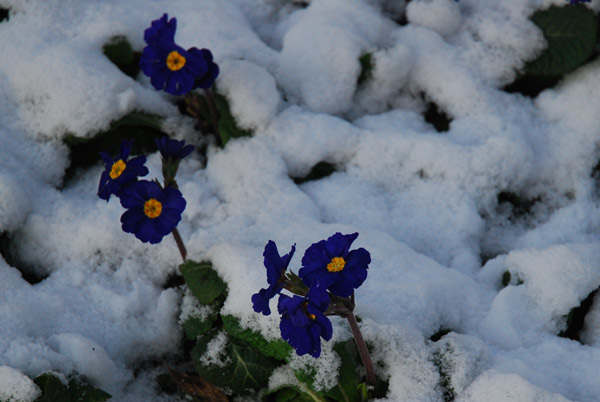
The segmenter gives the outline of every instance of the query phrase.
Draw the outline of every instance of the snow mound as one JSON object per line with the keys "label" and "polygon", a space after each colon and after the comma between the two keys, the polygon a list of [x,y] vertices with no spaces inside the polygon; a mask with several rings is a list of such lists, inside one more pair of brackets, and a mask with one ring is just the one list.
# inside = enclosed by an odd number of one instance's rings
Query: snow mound
{"label": "snow mound", "polygon": [[31,379],[20,372],[20,371],[8,366],[0,366],[0,400],[8,402],[31,402],[38,398],[41,394],[41,391],[35,383]]}
{"label": "snow mound", "polygon": [[510,400],[546,402],[567,402],[570,400],[558,394],[549,392],[533,385],[523,378],[515,374],[508,374],[496,372],[495,370],[489,370],[477,378],[465,392],[457,401],[464,402],[498,402]]}

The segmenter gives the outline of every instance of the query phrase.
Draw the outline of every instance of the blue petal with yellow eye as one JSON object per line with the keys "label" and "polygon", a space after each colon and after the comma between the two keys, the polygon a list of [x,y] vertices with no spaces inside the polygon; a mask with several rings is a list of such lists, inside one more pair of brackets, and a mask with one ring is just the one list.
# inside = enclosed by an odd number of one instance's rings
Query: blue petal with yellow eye
{"label": "blue petal with yellow eye", "polygon": [[162,189],[158,183],[145,180],[140,180],[124,190],[120,199],[123,207],[128,210],[121,216],[122,230],[128,233],[133,233],[140,241],[155,244],[160,242],[162,238],[172,232],[180,221],[186,202],[179,190],[170,187]]}
{"label": "blue petal with yellow eye", "polygon": [[168,21],[168,15],[164,14],[161,18],[152,22],[150,27],[144,31],[144,36],[147,46],[143,49],[140,61],[140,67],[145,75],[149,76],[153,87],[158,90],[163,90],[169,94],[180,95],[190,92],[193,88],[208,88],[214,81],[219,71],[218,67],[213,61],[211,52],[207,49],[200,50],[195,48],[186,50],[176,44],[174,39],[177,23],[175,17]]}
{"label": "blue petal with yellow eye", "polygon": [[[97,195],[102,199],[109,201],[111,194],[120,197],[122,190],[132,183],[137,181],[138,177],[147,175],[149,171],[144,165],[146,161],[146,157],[142,155],[128,160],[132,145],[132,141],[123,140],[121,144],[120,153],[116,158],[112,158],[105,152],[100,152],[100,155],[105,164],[105,169],[101,175]],[[117,165],[122,162],[124,168],[116,169]]]}
{"label": "blue petal with yellow eye", "polygon": [[305,284],[310,287],[314,284],[318,283],[326,288],[333,294],[340,297],[349,297],[355,289],[361,286],[367,276],[368,265],[371,261],[370,253],[363,248],[349,250],[353,241],[358,237],[358,233],[344,235],[338,232],[327,239],[313,244],[306,250],[302,260],[302,267],[299,271],[299,275]]}
{"label": "blue petal with yellow eye", "polygon": [[[190,92],[193,88],[196,77],[200,77],[206,74],[208,66],[204,58],[189,52],[169,40],[158,41],[153,45],[149,45],[144,48],[142,54],[140,61],[140,66],[143,72],[151,78],[151,82],[154,88],[158,90],[164,90],[168,93],[174,95],[180,95]],[[175,69],[169,63],[169,57],[176,53],[180,61],[179,63],[182,67]]]}

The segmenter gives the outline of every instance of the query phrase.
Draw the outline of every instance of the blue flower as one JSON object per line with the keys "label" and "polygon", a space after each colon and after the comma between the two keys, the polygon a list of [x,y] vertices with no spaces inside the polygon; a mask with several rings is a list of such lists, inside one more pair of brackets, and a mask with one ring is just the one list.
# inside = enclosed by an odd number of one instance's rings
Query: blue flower
{"label": "blue flower", "polygon": [[295,245],[293,245],[289,253],[282,257],[280,256],[275,242],[270,239],[264,249],[263,255],[264,259],[264,265],[267,270],[267,281],[270,286],[266,289],[262,289],[257,293],[252,296],[253,308],[256,312],[260,312],[265,315],[269,315],[271,311],[269,307],[269,300],[280,293],[283,288],[282,278],[286,270],[295,251]]}
{"label": "blue flower", "polygon": [[154,140],[160,152],[163,159],[168,160],[179,160],[184,158],[190,154],[194,149],[194,145],[185,145],[185,141],[180,141],[174,140],[165,136]]}
{"label": "blue flower", "polygon": [[213,62],[213,56],[210,50],[204,49],[191,48],[187,51],[194,54],[199,57],[203,57],[206,62],[208,67],[206,72],[203,76],[199,76],[195,78],[194,88],[200,88],[205,89],[210,88],[213,84],[219,73],[219,68],[217,64]]}
{"label": "blue flower", "polygon": [[156,45],[158,42],[166,40],[169,41],[174,42],[174,38],[177,25],[177,22],[175,18],[168,20],[168,14],[165,13],[161,18],[156,20],[152,21],[151,26],[144,31],[144,41],[150,45]]}
{"label": "blue flower", "polygon": [[208,72],[208,65],[204,57],[199,56],[197,52],[188,52],[169,39],[154,38],[154,43],[146,46],[143,50],[140,62],[140,67],[145,74],[151,78],[151,82],[155,89],[160,90],[164,90],[168,93],[174,95],[184,94],[190,92],[194,87],[196,77],[202,77]]}
{"label": "blue flower", "polygon": [[353,241],[358,237],[358,233],[344,235],[338,232],[327,239],[311,245],[306,251],[302,259],[302,267],[299,271],[299,275],[305,284],[310,287],[317,283],[326,288],[333,294],[340,297],[348,297],[363,283],[367,276],[368,265],[371,261],[369,252],[362,248],[354,250],[349,250]]}
{"label": "blue flower", "polygon": [[570,0],[570,4],[574,4],[583,3],[591,2],[591,0]]}
{"label": "blue flower", "polygon": [[111,195],[115,195],[119,198],[123,189],[132,183],[136,181],[139,176],[144,176],[148,174],[148,170],[144,165],[146,158],[144,155],[127,160],[131,151],[132,141],[123,140],[121,144],[120,153],[118,157],[114,159],[109,156],[106,152],[100,152],[100,155],[106,165],[105,170],[102,174],[99,183],[97,196],[108,201]]}
{"label": "blue flower", "polygon": [[286,340],[296,351],[298,355],[310,354],[317,359],[321,353],[321,345],[320,338],[330,340],[332,336],[332,325],[330,321],[324,314],[329,303],[329,297],[326,291],[317,285],[312,287],[309,291],[306,297],[296,296],[290,297],[284,294],[279,295],[278,310],[281,315],[280,329],[282,338]]}
{"label": "blue flower", "polygon": [[174,39],[177,23],[175,17],[168,21],[168,15],[164,13],[161,18],[152,22],[150,27],[145,30],[144,39],[148,45],[143,50],[140,62],[140,66],[143,72],[151,78],[151,82],[155,89],[164,90],[168,93],[175,95],[185,94],[196,88],[209,88],[214,82],[219,73],[218,65],[214,63],[212,53],[207,49],[198,49],[194,47],[185,50],[176,44]]}
{"label": "blue flower", "polygon": [[159,243],[163,238],[174,230],[181,219],[181,215],[186,206],[186,202],[179,190],[170,187],[162,189],[158,183],[145,180],[141,180],[125,189],[120,198],[122,206],[128,210],[121,217],[123,231],[134,234],[141,242]]}

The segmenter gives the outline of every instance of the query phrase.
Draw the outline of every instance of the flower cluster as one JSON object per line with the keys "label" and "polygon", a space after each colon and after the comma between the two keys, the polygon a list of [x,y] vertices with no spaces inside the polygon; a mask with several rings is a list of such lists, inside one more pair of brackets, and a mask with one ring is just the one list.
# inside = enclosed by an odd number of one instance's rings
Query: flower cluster
{"label": "flower cluster", "polygon": [[128,159],[131,151],[132,141],[122,140],[120,155],[113,159],[105,152],[100,153],[105,165],[105,169],[101,176],[98,189],[98,196],[107,201],[114,195],[119,198],[122,206],[128,210],[121,217],[122,228],[125,232],[134,234],[141,242],[159,243],[163,237],[174,231],[181,218],[182,213],[187,203],[177,188],[175,177],[180,160],[188,155],[193,151],[194,147],[190,145],[185,145],[184,141],[177,141],[164,137],[156,140],[156,144],[162,156],[165,185],[164,188],[156,181],[141,180],[137,179],[148,174],[148,170],[144,165],[146,159],[144,155]]}
{"label": "flower cluster", "polygon": [[[327,239],[313,244],[305,251],[298,276],[287,270],[295,251],[295,244],[287,255],[280,256],[275,242],[269,241],[265,247],[263,255],[266,269],[268,286],[252,296],[253,307],[255,311],[266,315],[270,315],[269,300],[279,295],[277,308],[281,316],[280,328],[282,337],[293,347],[299,355],[309,354],[319,358],[321,351],[320,337],[329,341],[332,336],[332,325],[327,316],[332,315],[346,316],[352,313],[354,307],[353,296],[354,290],[361,286],[367,276],[368,265],[371,261],[369,252],[362,248],[350,250],[351,243],[358,237],[358,233],[344,235],[338,232]],[[284,288],[296,294],[291,296],[281,293]]]}
{"label": "flower cluster", "polygon": [[175,43],[175,34],[177,23],[175,18],[168,19],[166,12],[161,18],[152,22],[150,27],[145,30],[144,39],[147,45],[143,50],[140,62],[140,66],[143,72],[151,78],[151,82],[156,90],[165,90],[168,94],[178,95],[185,94],[196,88],[206,89],[212,86],[219,73],[219,67],[213,60],[212,53],[207,49],[198,49],[194,47],[186,50]]}

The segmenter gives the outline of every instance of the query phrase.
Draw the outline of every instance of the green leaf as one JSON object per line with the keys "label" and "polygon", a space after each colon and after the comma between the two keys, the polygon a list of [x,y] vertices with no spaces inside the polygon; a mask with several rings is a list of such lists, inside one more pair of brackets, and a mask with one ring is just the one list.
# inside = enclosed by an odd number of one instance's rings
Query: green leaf
{"label": "green leaf", "polygon": [[111,124],[110,130],[114,130],[122,126],[133,126],[147,128],[154,130],[159,131],[161,130],[160,117],[156,115],[146,113],[138,111],[134,111],[124,116],[120,119]]}
{"label": "green leaf", "polygon": [[326,399],[321,396],[316,394],[309,390],[308,393],[304,392],[297,387],[293,385],[284,385],[275,389],[271,390],[264,394],[263,399],[264,402],[315,402],[326,401]]}
{"label": "green leaf", "polygon": [[[160,123],[161,117],[159,116],[139,111],[134,111],[112,122],[107,130],[96,134],[93,138],[83,138],[72,135],[67,135],[64,141],[66,145],[72,147],[83,144],[93,144],[97,142],[103,143],[114,142],[112,137],[117,136],[120,138],[132,138],[131,128],[147,129],[151,131],[160,132],[163,136]],[[118,152],[120,145],[120,140],[116,145],[112,145]],[[129,134],[129,136],[119,131],[124,128]],[[105,144],[110,148],[112,144]]]}
{"label": "green leaf", "polygon": [[296,184],[300,184],[304,183],[308,181],[312,181],[321,179],[330,175],[336,171],[335,165],[325,161],[321,161],[312,167],[308,175],[304,177],[296,178],[292,178]]}
{"label": "green leaf", "polygon": [[33,380],[42,390],[42,396],[35,401],[38,402],[104,402],[111,398],[111,395],[103,391],[84,382],[78,378],[72,378],[67,385],[63,384],[58,377],[50,373],[44,373]]}
{"label": "green leaf", "polygon": [[257,389],[266,386],[273,370],[279,363],[271,359],[265,359],[261,354],[256,352],[253,348],[247,346],[242,343],[231,342],[229,350],[233,361],[234,371],[233,379],[235,383],[244,384],[242,388],[252,388]]}
{"label": "green leaf", "polygon": [[125,36],[113,36],[103,47],[103,52],[111,62],[118,66],[131,63],[133,60],[133,50],[131,45]]}
{"label": "green leaf", "polygon": [[314,383],[315,382],[316,370],[314,367],[308,367],[304,369],[297,369],[293,371],[297,379],[305,386],[306,390],[311,397],[315,401],[327,401],[327,399],[324,392],[315,390]]}
{"label": "green leaf", "polygon": [[374,66],[371,53],[367,53],[360,56],[359,60],[361,67],[361,71],[359,76],[357,80],[357,85],[361,85],[365,81],[371,77],[373,68]]}
{"label": "green leaf", "polygon": [[164,373],[155,377],[155,380],[161,391],[161,392],[165,393],[169,395],[173,395],[177,393],[178,389],[176,384],[168,373]]}
{"label": "green leaf", "polygon": [[201,262],[187,261],[179,266],[179,268],[188,287],[202,305],[209,305],[218,297],[226,291],[227,287],[226,283],[222,280],[212,266],[212,262]]}
{"label": "green leaf", "polygon": [[[240,128],[231,113],[227,98],[217,92],[215,85],[211,91],[218,116],[218,122],[217,124],[223,148],[229,140],[233,138],[247,137],[252,135],[251,131]],[[202,131],[210,130],[214,130],[213,122],[213,118],[211,114],[209,104],[206,98],[195,93],[191,93],[185,96],[185,105],[187,113],[197,119],[197,123]]]}
{"label": "green leaf", "polygon": [[241,327],[239,320],[235,317],[230,315],[223,315],[222,318],[224,330],[231,336],[243,341],[254,347],[260,352],[266,356],[272,357],[279,360],[285,360],[292,349],[290,345],[284,340],[267,341],[260,333],[246,328]]}
{"label": "green leaf", "polygon": [[228,141],[233,138],[248,137],[252,135],[251,131],[240,128],[237,124],[233,116],[232,116],[227,98],[215,92],[214,97],[215,104],[220,116],[219,119],[218,128],[220,133],[223,146],[225,146]]}
{"label": "green leaf", "polygon": [[502,276],[502,283],[503,287],[507,287],[510,284],[511,280],[511,274],[508,270],[504,272]]}
{"label": "green leaf", "polygon": [[103,52],[110,61],[112,62],[125,74],[135,78],[140,71],[139,62],[141,56],[141,52],[134,52],[131,45],[125,36],[119,35],[111,38],[103,47]]}
{"label": "green leaf", "polygon": [[[369,393],[367,384],[366,383],[362,383],[358,385],[357,390],[359,393],[361,402],[362,401],[368,401],[369,397]],[[386,392],[382,393],[382,397],[386,395],[387,393],[387,389],[386,387]]]}
{"label": "green leaf", "polygon": [[597,38],[597,23],[592,10],[582,4],[559,7],[553,7],[536,12],[532,17],[532,21],[541,29],[548,44],[544,52],[535,60],[527,64],[525,68],[525,74],[535,76],[558,76],[574,70],[587,61],[594,52],[595,45]]}
{"label": "green leaf", "polygon": [[211,313],[205,319],[201,319],[196,317],[192,317],[186,320],[183,324],[183,328],[187,338],[190,340],[195,340],[199,337],[205,334],[212,329],[214,324],[218,317],[218,313]]}
{"label": "green leaf", "polygon": [[59,378],[49,373],[45,373],[32,380],[42,389],[42,396],[35,401],[40,402],[48,402],[71,401],[71,394],[67,385],[63,384]]}
{"label": "green leaf", "polygon": [[[360,364],[358,354],[354,340],[351,339],[345,342],[337,343],[334,346],[334,351],[341,357],[341,363],[336,386],[324,392],[319,392],[314,389],[314,385],[316,369],[312,367],[296,370],[294,372],[297,379],[306,386],[313,400],[333,400],[343,402],[367,401],[369,397],[365,383],[361,383],[356,371],[356,367]],[[385,396],[384,392],[381,397]]]}
{"label": "green leaf", "polygon": [[71,391],[72,399],[73,401],[82,402],[102,402],[106,401],[111,398],[111,395],[78,379],[72,379],[69,383],[69,387]]}
{"label": "green leaf", "polygon": [[[271,393],[270,393],[268,398],[264,399],[265,401],[284,402],[299,401],[303,398],[299,398],[302,393],[298,389],[291,386],[286,386],[276,391]],[[310,401],[310,398],[306,398],[305,401]]]}
{"label": "green leaf", "polygon": [[222,388],[231,390],[235,394],[240,394],[247,390],[257,390],[267,386],[269,378],[273,371],[280,363],[276,360],[265,356],[249,345],[233,338],[229,339],[225,352],[229,359],[227,364],[223,366],[215,364],[203,364],[200,359],[206,351],[210,337],[206,336],[196,344],[191,354],[197,374],[210,383]]}
{"label": "green leaf", "polygon": [[335,344],[333,349],[341,357],[341,363],[338,378],[338,384],[333,388],[327,391],[325,395],[338,401],[343,402],[361,401],[361,396],[358,390],[359,379],[356,373],[357,359],[357,355],[358,353],[354,342],[352,339],[348,341]]}
{"label": "green leaf", "polygon": [[105,131],[97,133],[91,138],[80,138],[69,134],[63,141],[70,148],[71,164],[67,173],[68,177],[72,175],[75,168],[91,166],[100,160],[99,152],[104,151],[113,156],[119,154],[121,142],[124,138],[133,140],[132,155],[156,151],[157,148],[153,139],[166,135],[161,129],[159,116],[146,113],[139,111],[134,111],[111,123],[110,127]]}
{"label": "green leaf", "polygon": [[309,367],[305,369],[303,368],[294,370],[294,373],[296,377],[300,382],[304,384],[310,389],[314,389],[313,385],[315,380],[316,370],[316,369],[312,367]]}

